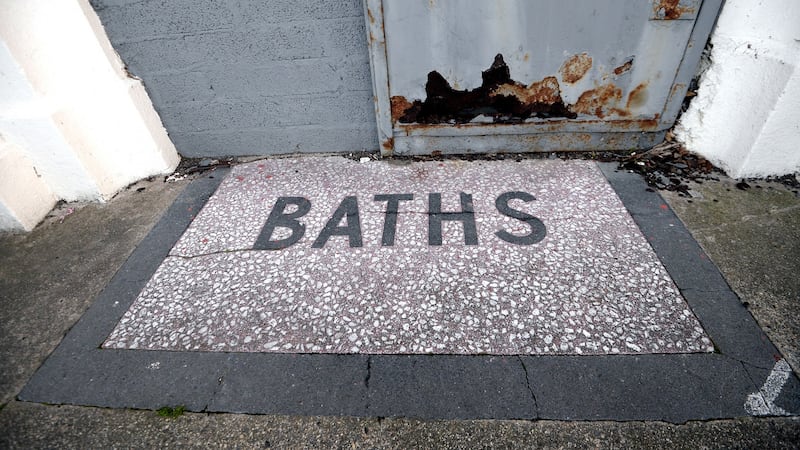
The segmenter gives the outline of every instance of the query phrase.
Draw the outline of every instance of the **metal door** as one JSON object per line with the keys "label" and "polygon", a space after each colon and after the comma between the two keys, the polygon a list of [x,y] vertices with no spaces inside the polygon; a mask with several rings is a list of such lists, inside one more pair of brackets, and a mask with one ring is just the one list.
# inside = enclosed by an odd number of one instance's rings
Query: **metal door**
{"label": "metal door", "polygon": [[721,5],[721,0],[522,0],[365,0],[377,119],[383,154],[409,154],[624,149],[649,147],[661,141],[675,119]]}

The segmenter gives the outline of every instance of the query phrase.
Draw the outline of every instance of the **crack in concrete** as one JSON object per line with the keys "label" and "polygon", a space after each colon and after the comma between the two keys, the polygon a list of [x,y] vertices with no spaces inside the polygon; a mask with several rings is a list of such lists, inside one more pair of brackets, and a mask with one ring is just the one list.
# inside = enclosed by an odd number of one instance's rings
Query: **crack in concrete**
{"label": "crack in concrete", "polygon": [[209,28],[197,31],[189,32],[169,33],[124,39],[114,40],[114,45],[136,44],[140,43],[172,39],[183,39],[200,36],[215,34],[222,32],[234,32],[238,30],[232,25],[231,26],[214,28]]}
{"label": "crack in concrete", "polygon": [[[737,362],[737,363],[755,368],[765,370],[771,370],[772,368],[771,366],[767,367],[742,359],[738,358],[722,353],[714,353],[720,355],[725,358],[731,361]],[[755,385],[755,380],[754,382],[751,378],[751,382]],[[749,372],[748,375],[749,378]]]}
{"label": "crack in concrete", "polygon": [[224,373],[218,377],[216,386],[209,397],[208,401],[203,407],[200,412],[211,412],[208,409],[209,405],[213,402],[221,387],[224,382],[225,375]]}
{"label": "crack in concrete", "polygon": [[369,414],[371,404],[369,392],[371,375],[372,355],[367,355],[367,360],[366,375],[364,379],[364,383],[366,391],[365,396],[365,403],[364,410]]}
{"label": "crack in concrete", "polygon": [[518,355],[516,356],[522,367],[523,371],[525,375],[526,387],[533,401],[534,410],[533,419],[534,420],[538,419],[539,415],[538,412],[538,402],[530,382],[529,375],[527,368],[524,362],[521,357]]}
{"label": "crack in concrete", "polygon": [[371,363],[372,355],[368,355],[367,359],[367,363],[366,372],[367,370],[366,376],[364,380],[364,384],[367,389],[369,389],[369,385],[371,376]]}
{"label": "crack in concrete", "polygon": [[191,260],[197,258],[216,255],[247,252],[267,251],[269,250],[255,250],[251,248],[246,248],[242,249],[228,249],[211,252],[207,253],[203,253],[194,255],[170,254],[162,261],[163,265],[163,262],[170,258],[178,258],[187,260]]}

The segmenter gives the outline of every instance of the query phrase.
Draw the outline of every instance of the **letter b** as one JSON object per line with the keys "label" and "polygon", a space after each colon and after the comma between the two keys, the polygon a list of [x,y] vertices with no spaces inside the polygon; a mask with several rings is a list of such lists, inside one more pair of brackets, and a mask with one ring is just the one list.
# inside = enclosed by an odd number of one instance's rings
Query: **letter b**
{"label": "letter b", "polygon": [[[303,236],[305,232],[305,225],[296,220],[309,212],[311,207],[311,203],[308,199],[301,197],[279,197],[276,202],[253,247],[256,250],[278,250],[286,248],[298,242]],[[291,234],[289,237],[275,241],[271,240],[276,227],[283,227],[291,229]],[[288,214],[284,212],[289,204],[297,205],[297,210]]]}

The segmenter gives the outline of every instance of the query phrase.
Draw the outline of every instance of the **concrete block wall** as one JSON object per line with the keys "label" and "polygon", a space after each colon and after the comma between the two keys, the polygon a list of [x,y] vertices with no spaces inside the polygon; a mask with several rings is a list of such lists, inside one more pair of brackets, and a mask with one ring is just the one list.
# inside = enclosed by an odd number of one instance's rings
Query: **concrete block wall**
{"label": "concrete block wall", "polygon": [[92,5],[99,16],[114,47],[132,75],[141,78],[176,148],[185,157],[277,154],[303,152],[345,152],[377,149],[378,143],[374,111],[362,0],[93,0]]}

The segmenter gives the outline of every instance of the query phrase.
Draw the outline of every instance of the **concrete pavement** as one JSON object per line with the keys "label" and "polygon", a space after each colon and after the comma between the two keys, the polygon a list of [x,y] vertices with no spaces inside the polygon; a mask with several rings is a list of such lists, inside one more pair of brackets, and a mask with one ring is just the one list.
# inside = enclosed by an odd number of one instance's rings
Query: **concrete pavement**
{"label": "concrete pavement", "polygon": [[[522,444],[560,447],[596,445],[605,437],[635,446],[648,446],[647,435],[659,440],[664,435],[677,444],[692,447],[701,444],[733,446],[738,438],[742,444],[791,445],[798,435],[796,419],[742,419],[671,425],[658,422],[588,423],[541,421],[422,421],[407,419],[316,419],[305,417],[190,414],[174,420],[164,419],[151,412],[73,407],[55,407],[12,401],[0,413],[5,442],[11,444],[63,442],[72,446],[118,440],[119,445],[131,444],[131,438],[122,441],[121,437],[135,433],[143,446],[161,441],[203,443],[202,433],[223,426],[244,431],[223,443],[249,445],[324,446],[346,444],[384,447],[411,446],[425,439],[442,446],[472,446],[464,440],[495,446]],[[51,350],[106,283],[163,210],[175,198],[184,183],[167,184],[152,182],[134,186],[107,205],[89,205],[61,218],[57,216],[29,235],[2,238],[3,326],[2,348],[6,359],[15,363],[4,365],[3,390],[6,400],[14,397]],[[686,199],[667,195],[667,199],[710,255],[762,325],[787,359],[794,364],[798,355],[791,345],[797,338],[797,281],[790,275],[796,266],[798,196],[777,185],[740,191],[726,180],[692,187],[699,195],[689,203]],[[775,250],[764,252],[767,243],[757,229],[769,226],[771,236],[783,236]],[[770,278],[752,276],[764,267],[787,268],[766,270]],[[91,430],[77,429],[82,420],[93,424]],[[734,241],[736,245],[715,245]]]}

